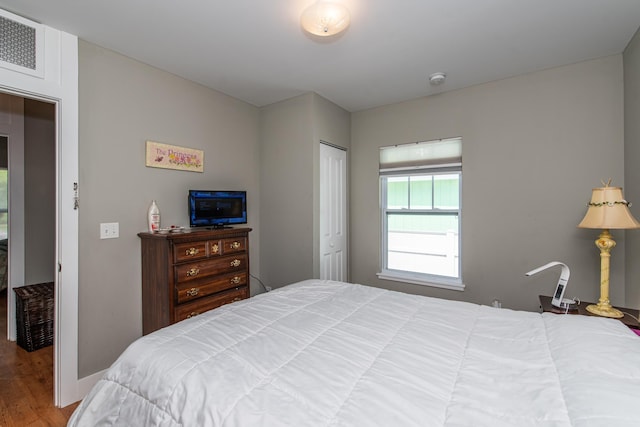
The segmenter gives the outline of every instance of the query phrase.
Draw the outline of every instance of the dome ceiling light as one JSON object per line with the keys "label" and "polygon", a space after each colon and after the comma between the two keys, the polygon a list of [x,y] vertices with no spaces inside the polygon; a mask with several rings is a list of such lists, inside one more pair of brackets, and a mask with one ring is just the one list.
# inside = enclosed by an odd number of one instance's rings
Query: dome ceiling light
{"label": "dome ceiling light", "polygon": [[328,0],[319,0],[303,11],[300,21],[302,28],[310,34],[322,37],[334,36],[346,30],[350,22],[350,16],[349,12],[345,6],[339,3]]}

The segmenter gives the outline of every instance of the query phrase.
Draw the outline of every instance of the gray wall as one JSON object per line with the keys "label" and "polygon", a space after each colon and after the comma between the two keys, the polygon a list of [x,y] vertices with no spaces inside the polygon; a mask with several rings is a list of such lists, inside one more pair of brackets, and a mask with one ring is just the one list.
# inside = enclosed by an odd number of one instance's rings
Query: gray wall
{"label": "gray wall", "polygon": [[[13,144],[11,148],[10,181],[10,196],[12,200],[12,215],[10,236],[12,283],[15,287],[38,283],[53,281],[55,274],[55,210],[56,198],[55,175],[55,106],[52,104],[6,94],[0,94],[3,103],[2,120]],[[4,166],[7,167],[7,139],[4,137]],[[14,104],[11,110],[5,110],[10,104]]]}
{"label": "gray wall", "polygon": [[[187,225],[187,189],[242,189],[248,192],[250,238],[251,272],[259,276],[259,171],[259,111],[256,107],[88,43],[79,41],[79,177],[80,181],[79,248],[79,376],[83,377],[108,367],[130,343],[141,335],[141,278],[140,245],[137,233],[147,228],[146,213],[152,199],[157,200],[161,213],[162,225]],[[151,140],[204,150],[205,156],[204,173],[198,173],[145,167],[145,140]],[[99,224],[103,222],[119,222],[120,238],[99,240]],[[252,282],[252,293],[257,292],[257,284]]]}
{"label": "gray wall", "polygon": [[313,92],[261,108],[261,144],[260,148],[261,164],[261,199],[260,203],[262,239],[261,257],[260,262],[263,282],[268,286],[280,287],[297,281],[319,276],[318,254],[319,170],[319,144],[322,140],[345,148],[349,148],[350,114],[343,109],[314,93]]}
{"label": "gray wall", "polygon": [[[538,310],[538,295],[553,292],[560,271],[552,270],[527,278],[524,272],[553,260],[563,261],[571,267],[571,274],[567,295],[593,301],[599,294],[599,252],[593,243],[600,231],[578,229],[593,187],[601,186],[601,179],[613,178],[613,184],[623,186],[623,101],[622,56],[617,55],[521,76],[352,114],[351,166],[351,272],[353,281],[413,293],[489,304],[495,297],[503,301],[503,307]],[[464,293],[377,279],[380,250],[378,151],[380,146],[459,136],[463,139],[462,257]],[[613,232],[618,243],[611,261],[611,300],[619,304],[624,302],[624,233]]]}
{"label": "gray wall", "polygon": [[[631,208],[636,218],[640,220],[640,169],[637,164],[640,157],[640,32],[638,32],[624,51],[624,99],[625,129],[625,159],[624,163],[625,179],[625,198],[636,205]],[[640,254],[640,230],[628,230],[626,234],[626,303],[626,307],[640,308],[640,262],[638,262],[638,254]]]}
{"label": "gray wall", "polygon": [[[313,159],[314,201],[313,242],[313,277],[316,278],[320,277],[320,237],[319,233],[320,225],[320,183],[319,179],[320,175],[320,140],[338,147],[344,148],[347,152],[347,165],[349,161],[350,136],[351,114],[335,104],[314,93],[313,100],[314,136]],[[347,166],[347,202],[349,200],[348,175],[349,171]],[[349,234],[349,225],[347,222],[346,227],[347,237]],[[347,218],[349,218],[349,208],[347,205]]]}
{"label": "gray wall", "polygon": [[267,286],[278,287],[313,276],[313,168],[312,164],[313,154],[312,94],[307,94],[264,107],[261,112],[260,176],[261,190],[260,206],[261,246],[260,270],[262,274],[262,280]]}
{"label": "gray wall", "polygon": [[25,284],[32,284],[53,281],[55,277],[55,267],[56,263],[55,254],[56,184],[55,105],[25,98],[24,103],[24,123],[25,131],[24,138],[25,180],[24,184],[25,216]]}

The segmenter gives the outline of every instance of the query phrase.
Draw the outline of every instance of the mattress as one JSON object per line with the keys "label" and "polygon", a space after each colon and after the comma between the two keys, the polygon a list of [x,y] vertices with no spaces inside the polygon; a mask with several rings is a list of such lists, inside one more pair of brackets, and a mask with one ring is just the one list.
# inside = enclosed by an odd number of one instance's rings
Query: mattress
{"label": "mattress", "polygon": [[487,426],[575,426],[640,426],[640,339],[617,320],[583,316],[525,312],[405,294],[366,286],[330,281],[308,280],[222,307],[147,335],[132,343],[79,405],[69,422],[70,426]]}

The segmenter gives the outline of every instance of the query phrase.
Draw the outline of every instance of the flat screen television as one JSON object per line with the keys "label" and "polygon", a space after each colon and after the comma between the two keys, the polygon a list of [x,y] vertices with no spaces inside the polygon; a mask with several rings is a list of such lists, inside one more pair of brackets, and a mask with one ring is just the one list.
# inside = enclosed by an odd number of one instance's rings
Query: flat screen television
{"label": "flat screen television", "polygon": [[188,199],[189,221],[192,228],[199,227],[222,228],[237,224],[247,224],[247,214],[246,191],[213,191],[189,190]]}

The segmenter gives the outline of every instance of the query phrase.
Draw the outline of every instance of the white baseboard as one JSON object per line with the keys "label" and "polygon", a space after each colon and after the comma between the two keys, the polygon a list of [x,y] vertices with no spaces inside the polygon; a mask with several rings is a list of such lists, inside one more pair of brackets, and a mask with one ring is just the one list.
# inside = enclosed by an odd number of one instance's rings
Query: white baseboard
{"label": "white baseboard", "polygon": [[100,371],[86,377],[82,378],[78,380],[77,388],[78,392],[77,401],[79,401],[83,399],[100,379],[102,378],[107,369]]}

